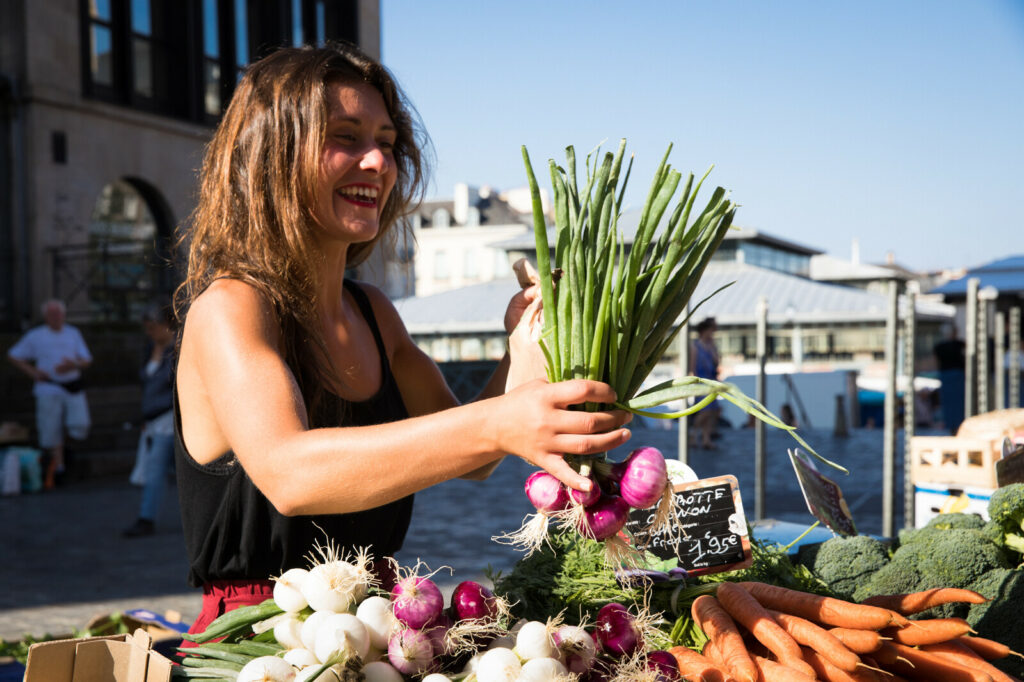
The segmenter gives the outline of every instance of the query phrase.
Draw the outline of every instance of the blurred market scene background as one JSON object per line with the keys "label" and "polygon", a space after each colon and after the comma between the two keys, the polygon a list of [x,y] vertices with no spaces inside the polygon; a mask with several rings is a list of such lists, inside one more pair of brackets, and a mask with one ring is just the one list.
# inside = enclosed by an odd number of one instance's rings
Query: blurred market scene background
{"label": "blurred market scene background", "polygon": [[[808,443],[852,472],[836,478],[861,532],[889,534],[956,499],[983,497],[989,478],[947,481],[930,474],[927,500],[904,472],[914,436],[952,436],[960,426],[943,417],[944,379],[933,348],[954,335],[964,342],[967,362],[956,390],[966,417],[1019,408],[1024,252],[1020,178],[1024,177],[1024,4],[1014,0],[836,4],[684,3],[541,2],[491,3],[366,0],[8,0],[0,4],[0,345],[5,350],[38,319],[42,302],[62,298],[95,357],[87,376],[93,426],[88,440],[72,445],[64,485],[45,495],[25,480],[0,501],[0,572],[13,588],[0,597],[0,638],[71,628],[85,614],[134,605],[195,616],[200,596],[185,585],[185,556],[176,507],[163,509],[156,536],[135,540],[120,538],[139,501],[128,479],[138,442],[142,313],[156,297],[172,293],[182,274],[173,261],[175,227],[189,218],[203,150],[245,66],[279,46],[348,39],[384,61],[406,90],[433,140],[436,172],[430,195],[408,221],[410,236],[352,273],[379,286],[393,299],[415,340],[440,366],[459,397],[472,398],[505,350],[503,307],[517,288],[510,263],[535,256],[530,208],[519,145],[527,145],[538,167],[572,143],[581,152],[626,138],[637,159],[620,223],[628,248],[649,178],[670,142],[674,166],[726,187],[741,206],[733,229],[709,266],[694,301],[732,282],[695,312],[692,322],[715,317],[723,378],[778,412],[789,405]],[[421,493],[419,502],[438,513],[415,516],[401,559],[449,566],[465,577],[511,566],[517,555],[489,538],[517,526],[530,506],[520,490],[526,465],[510,460],[483,484],[455,481]],[[713,453],[686,446],[686,421],[635,420],[632,444],[655,445],[704,476],[737,475],[750,521],[773,519],[809,526],[812,522],[786,453],[795,443],[783,432],[748,428],[740,410],[725,408]],[[0,453],[31,456],[35,441],[31,383],[6,362],[0,365]],[[676,346],[652,375],[654,382],[682,375],[686,347]],[[1024,437],[1024,421],[991,422],[991,442]],[[991,465],[989,445],[971,451]]]}

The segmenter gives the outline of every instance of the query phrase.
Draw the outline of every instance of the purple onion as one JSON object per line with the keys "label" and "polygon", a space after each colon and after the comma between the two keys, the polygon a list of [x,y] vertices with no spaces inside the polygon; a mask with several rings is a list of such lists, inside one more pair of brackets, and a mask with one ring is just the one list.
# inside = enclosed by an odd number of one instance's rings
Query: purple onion
{"label": "purple onion", "polygon": [[662,497],[668,480],[667,468],[662,453],[654,447],[643,447],[632,451],[623,464],[625,465],[620,484],[620,496],[633,508],[644,509],[652,506]]}
{"label": "purple onion", "polygon": [[444,606],[443,596],[435,583],[428,578],[416,576],[409,576],[397,582],[391,592],[391,597],[395,617],[401,622],[411,628],[418,630],[433,621],[442,613]]}
{"label": "purple onion", "polygon": [[457,585],[453,592],[451,600],[451,611],[456,620],[475,619],[493,619],[497,614],[497,607],[494,592],[474,581],[463,581]]}
{"label": "purple onion", "polygon": [[595,633],[602,650],[614,658],[621,658],[625,656],[631,656],[642,644],[641,636],[635,625],[635,619],[623,605],[618,603],[609,603],[600,609],[596,621]]}
{"label": "purple onion", "polygon": [[577,503],[585,507],[589,507],[599,499],[602,493],[602,488],[591,478],[593,484],[589,491],[584,492],[574,489],[568,489],[568,496]]}
{"label": "purple onion", "polygon": [[423,630],[430,640],[433,646],[433,655],[435,659],[440,658],[451,653],[450,646],[445,640],[445,636],[453,624],[451,619],[446,615],[442,613]]}
{"label": "purple onion", "polygon": [[647,654],[647,668],[656,671],[659,677],[659,682],[675,682],[680,680],[678,666],[675,656],[666,651],[654,651]]}
{"label": "purple onion", "polygon": [[391,634],[388,645],[387,657],[392,666],[404,675],[422,674],[434,670],[436,666],[434,658],[434,646],[429,636],[424,632],[418,630],[402,628]]}
{"label": "purple onion", "polygon": [[603,540],[615,535],[626,523],[630,509],[628,503],[620,496],[602,495],[597,502],[586,508],[579,525],[579,531],[582,536],[597,540]]}
{"label": "purple onion", "polygon": [[536,509],[540,512],[545,513],[560,511],[568,506],[569,499],[565,486],[555,477],[545,471],[539,471],[530,475],[525,482],[525,489],[527,496]]}

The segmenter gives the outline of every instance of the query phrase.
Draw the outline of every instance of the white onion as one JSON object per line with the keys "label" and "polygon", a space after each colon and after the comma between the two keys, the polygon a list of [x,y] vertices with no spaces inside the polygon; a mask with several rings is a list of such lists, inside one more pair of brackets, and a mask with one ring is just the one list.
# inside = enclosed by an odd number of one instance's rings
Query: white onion
{"label": "white onion", "polygon": [[371,644],[371,646],[368,652],[362,659],[364,663],[367,663],[382,660],[386,654],[386,651],[378,649]]}
{"label": "white onion", "polygon": [[301,636],[303,622],[292,614],[286,614],[288,617],[278,621],[273,628],[274,639],[283,646],[289,649],[298,649],[304,647]]}
{"label": "white onion", "polygon": [[475,672],[478,682],[516,682],[522,668],[519,658],[514,651],[504,648],[497,648],[488,651],[481,656]]}
{"label": "white onion", "polygon": [[581,674],[587,672],[593,667],[593,663],[596,656],[596,645],[594,639],[584,628],[574,625],[563,624],[554,632],[554,637],[559,654],[559,659],[571,673]]}
{"label": "white onion", "polygon": [[516,682],[549,682],[554,679],[559,675],[564,675],[568,672],[565,666],[557,660],[552,658],[536,658],[528,661],[522,665],[521,672]]}
{"label": "white onion", "polygon": [[274,581],[273,598],[278,607],[287,612],[298,612],[307,606],[308,602],[302,591],[302,586],[309,572],[303,568],[293,568],[286,571]]}
{"label": "white onion", "polygon": [[364,657],[368,652],[370,647],[369,634],[361,621],[353,615],[346,613],[339,613],[328,616],[318,628],[314,645],[312,650],[320,661],[325,662],[341,652],[346,658],[354,656]]}
{"label": "white onion", "polygon": [[480,658],[483,656],[483,652],[477,652],[472,655],[467,661],[462,672],[469,673],[475,672],[478,666]]}
{"label": "white onion", "polygon": [[554,640],[546,624],[538,621],[530,621],[523,625],[516,636],[515,652],[523,659],[528,661],[537,658],[549,658],[555,655],[557,651]]}
{"label": "white onion", "polygon": [[293,682],[296,674],[295,668],[288,662],[275,656],[263,656],[254,659],[247,663],[238,674],[237,682]]}
{"label": "white onion", "polygon": [[315,650],[316,635],[320,626],[329,616],[334,615],[331,611],[317,611],[312,614],[303,622],[300,633],[301,640],[304,647],[311,650]]}
{"label": "white onion", "polygon": [[[338,670],[336,666],[332,666],[315,678],[316,682],[342,682],[343,676]],[[295,682],[309,682],[321,667],[320,664],[303,668],[296,674]]]}
{"label": "white onion", "polygon": [[395,668],[388,663],[380,661],[365,664],[361,671],[365,678],[365,682],[403,682],[403,677]]}
{"label": "white onion", "polygon": [[294,666],[301,669],[310,666],[318,666],[322,663],[315,655],[312,651],[304,648],[293,648],[283,654],[282,658]]}
{"label": "white onion", "polygon": [[372,646],[379,649],[387,650],[389,639],[397,621],[394,616],[391,601],[383,597],[377,596],[371,596],[361,602],[356,611],[356,616],[366,627],[369,633]]}
{"label": "white onion", "polygon": [[356,602],[359,595],[358,587],[361,583],[355,567],[344,561],[336,560],[317,565],[309,571],[302,585],[302,592],[309,605],[316,611],[324,610],[340,613],[346,611]]}
{"label": "white onion", "polygon": [[451,682],[450,678],[442,674],[438,673],[431,673],[422,679],[421,682]]}

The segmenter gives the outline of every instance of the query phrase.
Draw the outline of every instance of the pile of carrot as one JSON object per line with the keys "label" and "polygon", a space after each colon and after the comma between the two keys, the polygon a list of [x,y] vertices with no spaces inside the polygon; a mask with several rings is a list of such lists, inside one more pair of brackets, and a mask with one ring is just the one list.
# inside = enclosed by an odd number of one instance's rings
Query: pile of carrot
{"label": "pile of carrot", "polygon": [[723,582],[714,595],[702,595],[692,602],[691,616],[709,638],[701,653],[680,645],[669,650],[676,657],[681,677],[691,682],[803,682],[816,679],[828,682],[898,682],[902,680],[937,680],[953,682],[1021,682],[988,662],[1015,653],[996,641],[974,636],[967,622],[960,618],[907,619],[932,607],[953,602],[981,603],[988,601],[979,593],[963,589],[943,588],[908,594],[877,597],[860,604],[757,582]]}

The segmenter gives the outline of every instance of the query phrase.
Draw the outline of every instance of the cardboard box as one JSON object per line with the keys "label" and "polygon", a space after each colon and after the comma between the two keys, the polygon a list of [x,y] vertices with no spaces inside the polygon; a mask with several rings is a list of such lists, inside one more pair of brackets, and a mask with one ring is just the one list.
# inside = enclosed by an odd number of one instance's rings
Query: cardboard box
{"label": "cardboard box", "polygon": [[171,678],[172,662],[152,649],[153,640],[150,635],[140,628],[134,634],[61,640],[33,644],[29,650],[24,682],[169,682]]}
{"label": "cardboard box", "polygon": [[941,513],[958,513],[977,514],[988,521],[988,504],[994,489],[980,487],[934,483],[915,484],[915,526],[921,528],[930,520]]}

